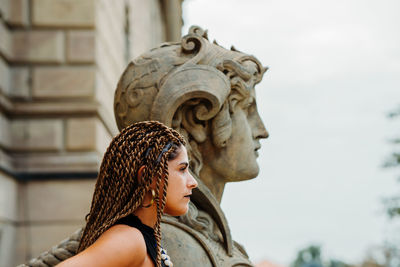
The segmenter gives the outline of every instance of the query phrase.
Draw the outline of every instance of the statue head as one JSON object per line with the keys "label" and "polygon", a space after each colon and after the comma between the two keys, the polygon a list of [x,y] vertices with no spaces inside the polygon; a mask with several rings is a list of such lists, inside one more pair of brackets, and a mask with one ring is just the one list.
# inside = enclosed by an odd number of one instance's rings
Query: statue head
{"label": "statue head", "polygon": [[157,120],[178,131],[186,138],[191,170],[211,191],[220,201],[225,183],[250,179],[258,176],[259,168],[256,160],[261,138],[266,138],[268,134],[257,111],[255,93],[255,85],[260,82],[266,70],[255,57],[242,53],[233,47],[229,50],[208,41],[207,32],[195,26],[189,30],[189,34],[183,37],[180,43],[165,43],[129,63],[121,77],[115,93],[114,107],[117,124],[120,129],[138,121]]}

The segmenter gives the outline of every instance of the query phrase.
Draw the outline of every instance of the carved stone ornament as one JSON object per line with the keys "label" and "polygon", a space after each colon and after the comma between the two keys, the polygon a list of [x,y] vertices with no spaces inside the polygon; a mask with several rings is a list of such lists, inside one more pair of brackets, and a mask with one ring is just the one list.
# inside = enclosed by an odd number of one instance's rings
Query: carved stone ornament
{"label": "carved stone ornament", "polygon": [[129,64],[122,75],[115,91],[114,108],[117,125],[121,129],[135,122],[147,120],[157,120],[175,129],[185,136],[190,160],[190,170],[200,185],[193,191],[192,200],[188,213],[179,217],[164,216],[162,220],[163,244],[175,266],[254,266],[250,261],[243,247],[232,240],[230,229],[220,205],[225,183],[255,178],[258,174],[259,168],[256,160],[260,146],[259,140],[269,136],[258,114],[255,97],[255,85],[260,82],[266,70],[255,57],[242,53],[233,47],[229,50],[208,41],[207,32],[196,26],[192,26],[187,35],[182,38],[180,43],[165,43],[134,60]]}

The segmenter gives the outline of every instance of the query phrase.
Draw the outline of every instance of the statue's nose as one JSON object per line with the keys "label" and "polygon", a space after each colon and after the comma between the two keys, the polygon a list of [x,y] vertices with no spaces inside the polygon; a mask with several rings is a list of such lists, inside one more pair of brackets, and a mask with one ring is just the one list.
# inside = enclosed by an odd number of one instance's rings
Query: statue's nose
{"label": "statue's nose", "polygon": [[261,128],[260,126],[256,136],[257,139],[264,139],[269,137],[269,133],[266,129],[263,123],[262,122],[261,120],[261,125],[262,123]]}
{"label": "statue's nose", "polygon": [[263,130],[261,134],[260,134],[258,138],[263,138],[264,139],[269,137],[269,133],[266,129],[264,125],[263,126]]}
{"label": "statue's nose", "polygon": [[264,124],[261,119],[258,113],[257,114],[255,117],[255,122],[253,126],[253,134],[255,139],[264,139],[269,137],[269,133],[266,129]]}

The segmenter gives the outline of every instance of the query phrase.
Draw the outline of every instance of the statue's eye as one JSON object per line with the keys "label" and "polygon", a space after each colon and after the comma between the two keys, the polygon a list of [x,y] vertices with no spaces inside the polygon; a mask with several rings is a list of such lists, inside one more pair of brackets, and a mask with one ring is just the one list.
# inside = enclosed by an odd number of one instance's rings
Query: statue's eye
{"label": "statue's eye", "polygon": [[253,104],[246,101],[246,103],[243,103],[242,108],[243,110],[247,116],[251,113],[252,107]]}
{"label": "statue's eye", "polygon": [[251,98],[247,100],[244,106],[245,109],[251,109],[254,103],[254,99],[252,98]]}
{"label": "statue's eye", "polygon": [[250,101],[248,102],[250,103],[247,103],[244,109],[246,113],[247,116],[250,116],[255,112],[256,108],[256,104],[254,100]]}
{"label": "statue's eye", "polygon": [[243,110],[244,110],[246,114],[248,114],[250,106],[251,105],[246,104],[243,108]]}

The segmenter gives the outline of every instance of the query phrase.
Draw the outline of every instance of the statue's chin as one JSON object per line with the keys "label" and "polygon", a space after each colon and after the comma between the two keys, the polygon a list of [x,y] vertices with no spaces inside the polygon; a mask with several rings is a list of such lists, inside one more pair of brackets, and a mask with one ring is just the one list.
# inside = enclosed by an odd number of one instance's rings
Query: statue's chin
{"label": "statue's chin", "polygon": [[259,166],[256,161],[252,164],[250,164],[246,166],[247,167],[233,172],[227,177],[227,182],[233,182],[244,181],[256,178],[258,176],[259,172]]}

